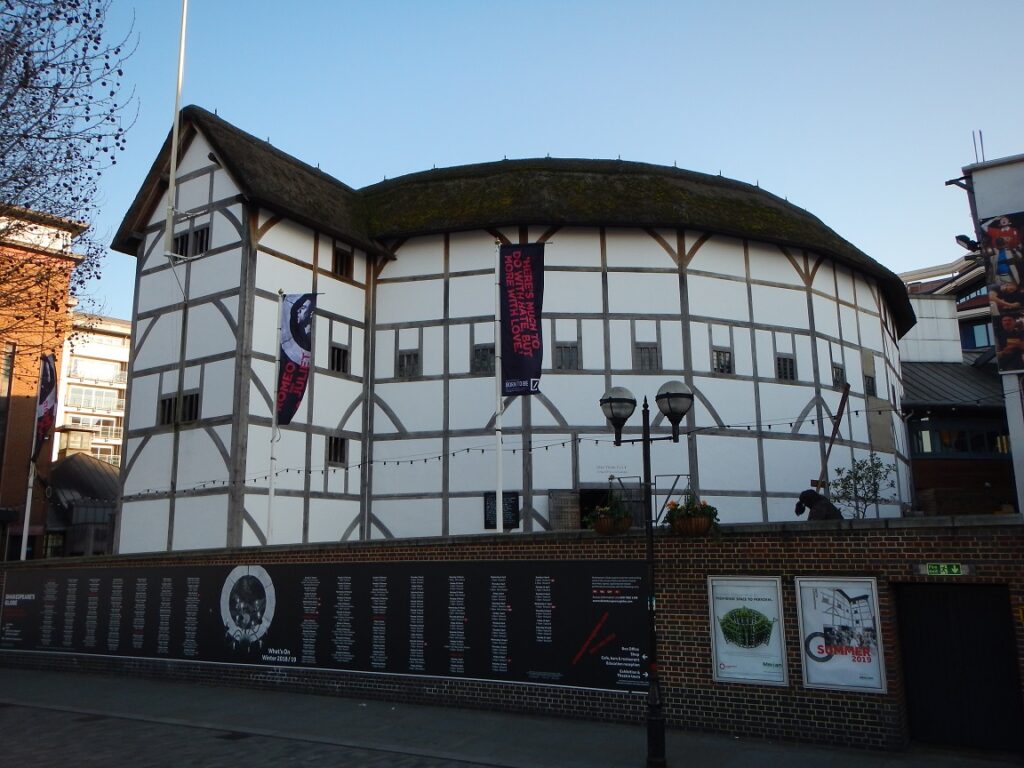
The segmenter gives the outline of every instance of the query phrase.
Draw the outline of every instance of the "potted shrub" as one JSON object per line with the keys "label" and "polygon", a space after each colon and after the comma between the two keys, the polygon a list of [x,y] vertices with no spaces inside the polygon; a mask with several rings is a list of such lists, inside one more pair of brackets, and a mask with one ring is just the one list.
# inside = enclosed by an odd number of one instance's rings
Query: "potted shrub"
{"label": "potted shrub", "polygon": [[680,535],[697,536],[706,534],[718,523],[717,508],[704,501],[698,500],[691,490],[687,490],[682,496],[680,501],[670,500],[666,505],[666,524],[671,527],[674,532]]}

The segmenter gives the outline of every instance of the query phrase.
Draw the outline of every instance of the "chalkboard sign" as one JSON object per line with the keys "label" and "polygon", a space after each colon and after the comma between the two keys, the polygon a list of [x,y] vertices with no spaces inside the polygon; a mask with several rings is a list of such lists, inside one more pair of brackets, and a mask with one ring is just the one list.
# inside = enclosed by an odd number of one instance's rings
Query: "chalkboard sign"
{"label": "chalkboard sign", "polygon": [[[503,526],[505,530],[518,528],[520,524],[520,498],[518,492],[504,492],[502,496],[503,510]],[[496,492],[484,492],[485,529],[496,529],[497,525],[495,512],[496,506]]]}
{"label": "chalkboard sign", "polygon": [[648,648],[645,568],[641,561],[530,561],[358,563],[188,566],[38,568],[8,571],[0,618],[0,649],[11,651],[88,654],[144,658],[528,682],[639,692],[646,690]]}

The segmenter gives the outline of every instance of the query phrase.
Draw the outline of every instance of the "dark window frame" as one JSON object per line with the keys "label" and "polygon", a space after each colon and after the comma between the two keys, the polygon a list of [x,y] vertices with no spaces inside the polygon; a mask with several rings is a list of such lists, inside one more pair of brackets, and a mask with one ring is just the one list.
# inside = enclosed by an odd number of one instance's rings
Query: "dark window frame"
{"label": "dark window frame", "polygon": [[337,435],[328,435],[325,448],[326,464],[329,466],[347,466],[348,452],[348,442],[347,438]]}
{"label": "dark window frame", "polygon": [[552,352],[552,370],[581,370],[580,347],[578,342],[574,341],[572,342],[554,342]]}
{"label": "dark window frame", "polygon": [[657,342],[635,342],[633,346],[633,366],[634,370],[647,372],[659,372],[662,368],[662,364],[660,351],[660,347]]}
{"label": "dark window frame", "polygon": [[339,344],[331,343],[329,353],[329,370],[333,372],[345,374],[350,374],[351,370],[351,355],[348,346]]}
{"label": "dark window frame", "polygon": [[494,343],[485,343],[481,344],[474,344],[471,352],[470,369],[470,373],[478,375],[494,375],[496,368],[496,351]]}
{"label": "dark window frame", "polygon": [[712,372],[727,375],[735,375],[735,370],[734,356],[731,348],[721,347],[712,347]]}
{"label": "dark window frame", "polygon": [[775,363],[776,373],[776,379],[784,381],[797,381],[797,376],[796,359],[794,355],[782,353],[776,355]]}
{"label": "dark window frame", "polygon": [[333,251],[332,258],[332,274],[339,277],[351,280],[354,274],[354,251],[346,246],[336,244]]}
{"label": "dark window frame", "polygon": [[420,351],[419,349],[398,350],[395,366],[395,377],[401,379],[411,379],[422,375],[422,363]]}
{"label": "dark window frame", "polygon": [[832,387],[836,389],[842,389],[846,382],[846,377],[845,366],[837,363],[832,363]]}
{"label": "dark window frame", "polygon": [[872,397],[877,397],[877,385],[875,376],[870,374],[864,374],[864,389],[865,395]]}

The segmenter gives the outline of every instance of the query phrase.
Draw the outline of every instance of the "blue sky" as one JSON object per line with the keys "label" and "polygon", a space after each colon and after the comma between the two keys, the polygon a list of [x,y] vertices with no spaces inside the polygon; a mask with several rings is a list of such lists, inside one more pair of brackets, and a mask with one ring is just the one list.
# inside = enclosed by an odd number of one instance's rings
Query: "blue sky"
{"label": "blue sky", "polygon": [[[1024,4],[1018,0],[907,0],[857,3],[735,0],[624,3],[590,0],[534,2],[297,0],[289,5],[261,0],[191,0],[182,104],[197,104],[354,187],[433,167],[535,156],[615,158],[672,165],[758,184],[806,209],[878,261],[897,272],[953,260],[963,252],[952,240],[960,232],[973,235],[965,193],[943,184],[975,159],[971,131],[983,130],[987,159],[1024,153],[1024,102],[1019,93],[1021,67],[1017,40],[1024,25]],[[173,110],[180,2],[112,0],[110,30],[123,32],[133,20],[139,46],[125,73],[138,98],[139,116],[116,167],[105,173],[97,233],[109,243],[169,129]],[[104,314],[130,318],[135,259],[111,252],[93,292]]]}

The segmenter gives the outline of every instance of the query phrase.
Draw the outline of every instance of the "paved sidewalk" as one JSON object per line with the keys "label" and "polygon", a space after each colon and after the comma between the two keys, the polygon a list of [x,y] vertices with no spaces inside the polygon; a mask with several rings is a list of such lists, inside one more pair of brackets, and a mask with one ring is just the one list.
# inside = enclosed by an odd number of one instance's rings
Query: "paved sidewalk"
{"label": "paved sidewalk", "polygon": [[[373,767],[440,768],[473,765],[501,768],[613,768],[645,765],[645,731],[643,727],[513,715],[322,696],[212,686],[129,677],[35,671],[0,667],[0,753],[9,764],[100,766],[260,766],[317,765]],[[880,753],[813,747],[668,730],[667,751],[669,766],[703,767],[870,768],[993,768],[1020,764],[1015,758],[917,749],[904,753]]]}

